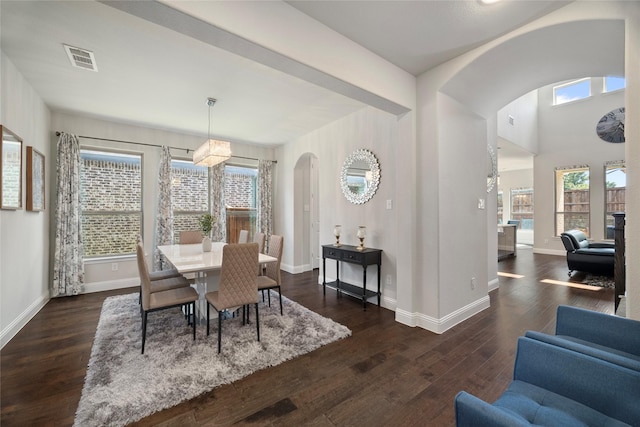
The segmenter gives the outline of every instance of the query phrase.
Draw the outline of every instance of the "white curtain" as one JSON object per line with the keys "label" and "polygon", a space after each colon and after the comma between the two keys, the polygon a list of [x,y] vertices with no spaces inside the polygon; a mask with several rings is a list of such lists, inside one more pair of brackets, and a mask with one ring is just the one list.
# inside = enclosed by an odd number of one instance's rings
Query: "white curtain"
{"label": "white curtain", "polygon": [[257,221],[258,229],[265,234],[267,243],[273,231],[272,190],[272,177],[273,161],[267,160],[259,160],[258,167],[257,203],[258,203]]}
{"label": "white curtain", "polygon": [[154,270],[162,270],[171,268],[170,264],[164,258],[157,247],[161,245],[168,245],[173,244],[173,217],[172,204],[171,155],[169,147],[163,146],[162,148],[159,167],[158,190],[158,201],[156,219],[154,253]]}
{"label": "white curtain", "polygon": [[220,163],[210,168],[210,186],[211,192],[210,196],[211,202],[210,212],[215,219],[212,230],[212,241],[217,242],[226,242],[226,213],[225,190],[225,163]]}
{"label": "white curtain", "polygon": [[57,200],[55,214],[55,238],[52,292],[53,297],[59,296],[76,295],[83,290],[84,276],[80,189],[80,148],[77,136],[71,134],[61,133],[57,145]]}

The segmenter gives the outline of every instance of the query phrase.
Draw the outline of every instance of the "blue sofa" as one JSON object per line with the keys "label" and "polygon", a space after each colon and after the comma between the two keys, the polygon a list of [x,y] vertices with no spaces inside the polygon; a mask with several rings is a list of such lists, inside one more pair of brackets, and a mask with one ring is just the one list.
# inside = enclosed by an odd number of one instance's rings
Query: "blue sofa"
{"label": "blue sofa", "polygon": [[592,356],[635,370],[640,372],[640,321],[634,320],[570,306],[559,306],[557,309],[556,328],[555,336],[528,330],[524,336]]}
{"label": "blue sofa", "polygon": [[511,427],[536,425],[555,426],[640,426],[640,372],[588,355],[526,337],[519,337],[518,342],[512,383],[496,402],[490,404],[464,391],[455,396],[455,414],[458,427],[506,426]]}

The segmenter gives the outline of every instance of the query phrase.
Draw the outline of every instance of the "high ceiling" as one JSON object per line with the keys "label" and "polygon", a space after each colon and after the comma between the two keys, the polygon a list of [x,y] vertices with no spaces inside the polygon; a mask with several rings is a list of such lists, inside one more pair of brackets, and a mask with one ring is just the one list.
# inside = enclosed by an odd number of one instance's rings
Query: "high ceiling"
{"label": "high ceiling", "polygon": [[[206,135],[208,123],[207,96],[219,99],[212,113],[212,129],[214,136],[241,142],[275,145],[294,139],[363,107],[363,103],[246,58],[241,53],[223,49],[188,36],[174,28],[145,20],[107,2],[83,1],[16,1],[4,0],[0,3],[2,50],[29,82],[51,110],[84,115],[107,120],[197,135]],[[396,1],[292,1],[288,4],[409,72],[416,75],[566,4],[558,1],[511,1],[490,5],[472,1]],[[72,67],[63,47],[63,43],[94,52],[98,70],[94,72]]]}

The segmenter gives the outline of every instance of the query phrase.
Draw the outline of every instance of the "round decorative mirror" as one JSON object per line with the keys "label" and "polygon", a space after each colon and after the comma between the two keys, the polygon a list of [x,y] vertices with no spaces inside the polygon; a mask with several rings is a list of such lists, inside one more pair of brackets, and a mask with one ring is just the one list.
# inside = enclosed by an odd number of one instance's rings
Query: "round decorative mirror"
{"label": "round decorative mirror", "polygon": [[341,173],[340,181],[342,190],[345,197],[351,202],[355,204],[361,204],[366,202],[372,198],[378,188],[380,180],[380,167],[377,159],[373,153],[365,149],[358,149],[348,156],[345,160]]}
{"label": "round decorative mirror", "polygon": [[491,192],[496,183],[497,179],[497,158],[494,150],[492,146],[488,145],[487,146],[487,193]]}

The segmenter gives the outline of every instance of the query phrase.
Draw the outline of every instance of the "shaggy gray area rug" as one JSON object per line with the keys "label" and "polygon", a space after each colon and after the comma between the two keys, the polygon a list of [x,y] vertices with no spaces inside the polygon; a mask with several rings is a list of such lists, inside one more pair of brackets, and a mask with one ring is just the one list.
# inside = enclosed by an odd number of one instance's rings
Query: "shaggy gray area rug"
{"label": "shaggy gray area rug", "polygon": [[74,426],[121,426],[141,419],[151,414],[197,396],[218,386],[238,380],[254,372],[283,362],[316,349],[331,342],[350,336],[351,332],[348,328],[307,309],[283,296],[284,317],[280,315],[277,293],[271,293],[272,307],[260,302],[260,342],[256,341],[255,310],[251,310],[252,323],[244,326],[240,317],[223,320],[222,333],[222,353],[217,355],[217,319],[212,319],[210,336],[206,337],[206,325],[198,325],[194,342],[191,330],[178,308],[149,313],[145,354],[141,356],[141,321],[138,302],[138,293],[107,298],[103,304],[81,397],[74,422]]}
{"label": "shaggy gray area rug", "polygon": [[615,288],[615,283],[613,277],[595,275],[588,273],[583,280],[583,283],[589,285],[593,286],[597,286],[607,288]]}

